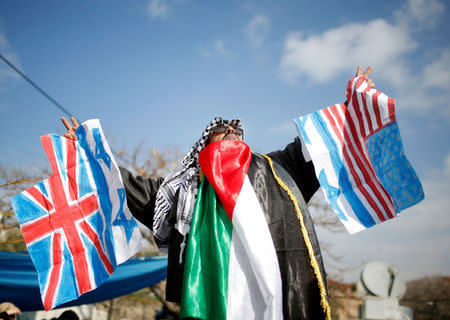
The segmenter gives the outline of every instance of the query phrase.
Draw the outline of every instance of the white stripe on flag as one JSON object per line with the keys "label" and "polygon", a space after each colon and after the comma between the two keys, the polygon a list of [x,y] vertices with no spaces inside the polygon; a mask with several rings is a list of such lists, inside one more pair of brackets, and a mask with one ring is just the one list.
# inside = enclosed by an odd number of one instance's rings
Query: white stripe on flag
{"label": "white stripe on flag", "polygon": [[388,98],[385,94],[381,93],[380,94],[378,97],[378,104],[380,111],[382,124],[384,125],[390,122],[391,120],[389,115],[388,102]]}
{"label": "white stripe on flag", "polygon": [[366,99],[366,103],[372,126],[373,130],[375,130],[379,127],[378,126],[376,118],[376,114],[377,110],[374,109],[373,103],[372,99],[373,95],[376,91],[375,89],[371,89],[367,92]]}
{"label": "white stripe on flag", "polygon": [[[361,154],[356,144],[357,143],[351,133],[347,123],[344,121],[346,127],[343,129],[346,131],[347,139],[345,137],[342,144],[339,140],[334,142],[340,147],[343,147],[347,156],[350,161],[350,163],[343,158],[341,158],[342,163],[346,170],[348,175],[349,180],[357,197],[364,205],[369,211],[372,216],[377,214],[375,213],[367,201],[366,197],[362,194],[361,189],[368,193],[372,196],[371,189],[367,185],[360,166],[355,159],[361,160],[363,156]],[[355,175],[352,174],[350,168],[354,170],[357,176],[360,180],[359,184],[355,179]],[[352,152],[348,145],[352,145],[354,151]],[[326,118],[322,118],[325,123],[327,123]],[[344,136],[344,131],[342,131],[340,135]],[[342,110],[339,110],[342,114],[343,116]],[[337,182],[335,186],[339,185]]]}
{"label": "white stripe on flag", "polygon": [[[315,165],[316,176],[318,176],[323,169],[330,185],[335,186],[339,186],[339,179],[332,165],[329,150],[323,141],[321,136],[309,117],[305,124],[305,130],[308,134],[311,144],[314,148],[310,151],[315,153],[311,155],[313,159],[321,159],[314,163]],[[340,193],[338,205],[342,204],[346,210],[342,210],[348,221],[341,220],[348,231],[351,234],[358,232],[365,229],[364,225],[360,222],[346,198],[346,194]],[[345,165],[342,170],[346,170],[349,177],[351,180],[351,175]],[[359,199],[363,198],[357,189],[355,191]]]}
{"label": "white stripe on flag", "polygon": [[233,230],[229,264],[228,287],[227,319],[282,319],[282,289],[280,271],[274,246],[264,214],[248,177],[246,176],[234,209],[232,218]]}
{"label": "white stripe on flag", "polygon": [[[358,127],[358,121],[354,112],[352,112],[350,117],[346,117],[339,107],[339,113],[345,125],[344,131],[346,132],[349,139],[344,139],[344,147],[349,151],[348,153],[352,160],[352,167],[361,181],[361,188],[368,193],[370,197],[376,204],[377,208],[383,208],[378,198],[374,193],[374,191],[379,193],[390,208],[391,201],[386,197],[386,192],[375,178],[372,167],[364,141],[358,141],[363,139],[360,135]],[[367,202],[367,198],[359,192],[361,191],[355,188],[359,195],[360,200],[364,202],[367,209],[370,211],[371,215],[376,222],[381,222],[374,208]],[[369,179],[375,182],[373,188],[367,184],[367,180],[362,171],[363,169],[368,173]],[[357,136],[355,137],[350,129],[349,122],[350,122],[354,125]],[[354,152],[350,152],[348,146],[352,145]],[[353,110],[354,106],[350,105],[346,110]],[[354,181],[354,186],[358,185],[352,175],[351,180]],[[348,170],[350,169],[346,161],[344,159],[344,163]],[[357,159],[360,163],[353,162]],[[327,118],[322,117],[325,122]],[[362,150],[359,149],[362,145]],[[384,210],[380,210],[382,213]]]}
{"label": "white stripe on flag", "polygon": [[[350,182],[354,188],[354,192],[378,224],[380,221],[376,213],[367,201],[366,197],[362,194],[360,189],[356,186],[360,185],[377,203],[378,206],[379,204],[371,188],[367,184],[360,167],[356,161],[356,158],[363,159],[364,155],[359,150],[353,135],[352,135],[349,127],[347,121],[343,121],[345,126],[342,131],[340,127],[339,128],[340,134],[343,139],[343,143],[341,143],[339,139],[335,139],[335,143],[339,146],[339,149],[343,151],[345,148],[345,152],[348,156],[350,162],[346,161],[345,157],[342,156],[344,152],[340,153],[343,164],[347,171]],[[322,110],[321,115],[323,120],[327,125],[329,131],[335,137],[334,133]],[[356,176],[360,178],[361,184],[358,184],[354,176],[351,172],[350,167],[356,172]],[[340,119],[345,119],[344,114],[340,106],[338,108]],[[353,148],[354,152],[350,151],[350,144]],[[344,130],[348,138],[344,138]],[[340,184],[336,181],[335,187]]]}

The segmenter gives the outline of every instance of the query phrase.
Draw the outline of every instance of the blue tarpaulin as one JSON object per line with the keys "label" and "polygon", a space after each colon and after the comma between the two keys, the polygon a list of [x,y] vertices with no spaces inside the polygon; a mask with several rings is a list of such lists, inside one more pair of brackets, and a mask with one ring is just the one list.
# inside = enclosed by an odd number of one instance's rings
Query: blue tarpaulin
{"label": "blue tarpaulin", "polygon": [[[167,270],[167,257],[146,257],[132,259],[118,266],[111,277],[99,287],[94,290],[82,295],[79,299],[63,304],[57,307],[65,307],[98,302],[115,298],[155,284],[165,279]],[[44,310],[41,299],[38,280],[37,273],[28,253],[0,252],[0,302],[8,301],[13,303],[23,311]]]}

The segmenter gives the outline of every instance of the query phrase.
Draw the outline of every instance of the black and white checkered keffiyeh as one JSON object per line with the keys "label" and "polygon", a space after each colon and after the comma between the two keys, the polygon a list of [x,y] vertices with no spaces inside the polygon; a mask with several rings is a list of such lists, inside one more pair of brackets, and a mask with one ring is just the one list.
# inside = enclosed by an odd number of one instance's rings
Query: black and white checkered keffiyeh
{"label": "black and white checkered keffiyeh", "polygon": [[[153,234],[156,242],[160,250],[167,252],[168,246],[168,242],[171,232],[174,226],[184,237],[189,231],[198,190],[200,168],[198,161],[199,154],[208,143],[209,136],[213,128],[219,125],[229,125],[235,128],[241,128],[241,121],[238,119],[234,119],[227,122],[219,117],[215,117],[208,125],[199,139],[185,156],[181,162],[182,169],[167,176],[161,185],[157,193],[156,198],[153,227]],[[169,214],[173,205],[177,205],[175,226],[169,222]],[[177,204],[173,203],[177,198]]]}

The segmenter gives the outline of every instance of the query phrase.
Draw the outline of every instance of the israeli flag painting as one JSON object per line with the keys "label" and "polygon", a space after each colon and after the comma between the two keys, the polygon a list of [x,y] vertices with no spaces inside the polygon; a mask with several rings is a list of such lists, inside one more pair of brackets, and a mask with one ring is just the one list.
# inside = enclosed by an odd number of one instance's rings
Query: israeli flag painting
{"label": "israeli flag painting", "polygon": [[329,203],[350,234],[355,233],[397,216],[399,212],[420,202],[424,197],[422,186],[414,170],[405,156],[395,113],[395,100],[375,89],[369,88],[363,76],[350,79],[347,88],[347,104],[337,104],[295,119],[301,140],[305,158],[313,161],[316,175]]}
{"label": "israeli flag painting", "polygon": [[12,203],[30,255],[37,270],[40,289],[44,308],[48,310],[66,302],[76,299],[81,295],[98,287],[113,273],[117,265],[125,261],[137,252],[141,246],[141,235],[136,222],[128,209],[124,188],[119,170],[102,130],[99,120],[88,120],[76,130],[77,141],[53,134],[48,134],[40,138],[51,167],[53,175],[12,198]]}

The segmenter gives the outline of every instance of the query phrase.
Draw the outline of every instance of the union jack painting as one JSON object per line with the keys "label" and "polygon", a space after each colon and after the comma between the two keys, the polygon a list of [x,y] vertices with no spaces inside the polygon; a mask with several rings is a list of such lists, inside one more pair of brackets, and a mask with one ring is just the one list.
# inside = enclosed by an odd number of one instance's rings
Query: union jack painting
{"label": "union jack painting", "polygon": [[395,113],[395,100],[376,90],[369,87],[363,76],[350,79],[347,88],[347,102],[334,105],[295,119],[304,148],[304,154],[313,161],[316,175],[332,208],[343,223],[349,233],[355,233],[397,216],[399,212],[421,201],[425,197],[420,182],[404,153]]}
{"label": "union jack painting", "polygon": [[51,134],[42,136],[41,141],[45,152],[50,162],[52,176],[42,181],[36,185],[13,197],[12,203],[31,257],[37,270],[44,309],[48,310],[65,302],[76,299],[82,294],[96,288],[112,274],[116,266],[126,260],[140,248],[141,236],[137,225],[126,204],[125,193],[118,168],[104,136],[98,120],[88,120],[76,130],[78,141]]}

